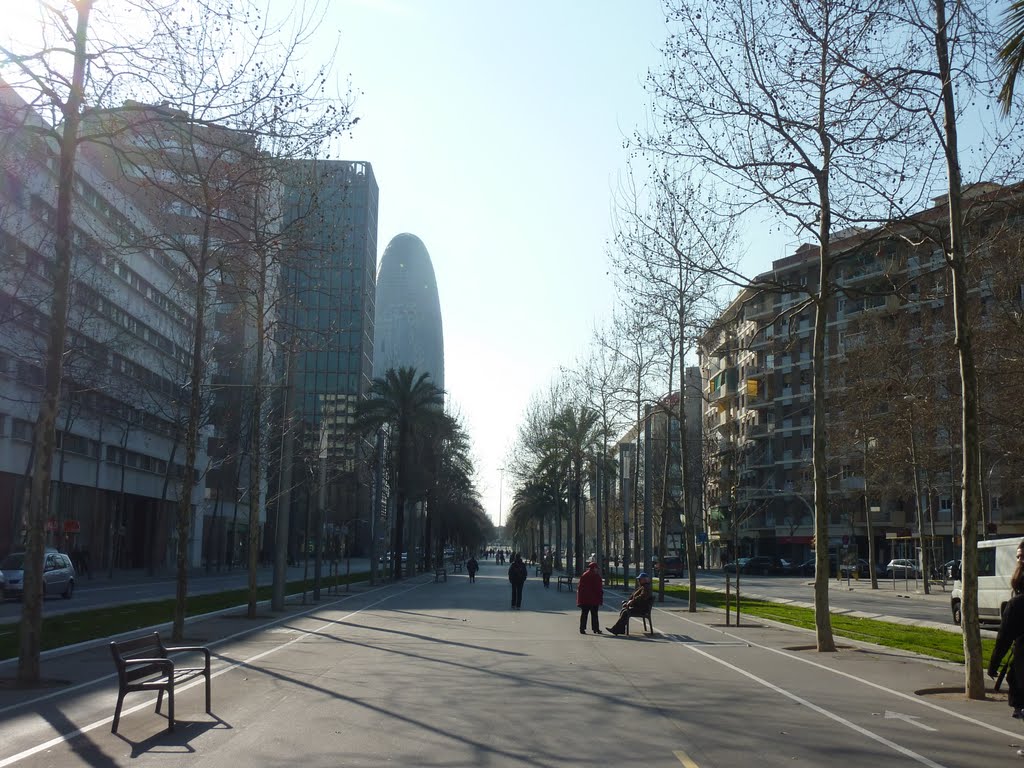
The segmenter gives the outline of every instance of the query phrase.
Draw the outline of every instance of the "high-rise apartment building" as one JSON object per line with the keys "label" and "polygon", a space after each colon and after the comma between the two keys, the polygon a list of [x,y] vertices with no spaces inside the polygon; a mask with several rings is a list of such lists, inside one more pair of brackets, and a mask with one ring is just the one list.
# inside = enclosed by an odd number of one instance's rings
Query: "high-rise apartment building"
{"label": "high-rise apartment building", "polygon": [[[926,545],[935,564],[955,554],[962,518],[959,368],[954,343],[952,289],[943,250],[948,234],[947,204],[942,198],[913,218],[873,230],[849,231],[834,238],[834,293],[828,304],[826,350],[829,504],[830,550],[847,557],[865,557],[871,536],[879,562],[915,554]],[[807,300],[818,284],[818,248],[804,245],[793,255],[778,261],[738,296],[698,342],[706,400],[706,450],[712,469],[707,482],[719,545],[734,556],[764,554],[800,560],[809,554],[813,535],[812,428],[813,304]],[[1020,406],[1019,355],[1024,346],[1024,267],[1020,188],[980,185],[967,189],[969,286],[966,302],[981,377],[982,460],[986,490],[981,534],[1020,535],[1024,532],[1024,490],[1020,482]]]}

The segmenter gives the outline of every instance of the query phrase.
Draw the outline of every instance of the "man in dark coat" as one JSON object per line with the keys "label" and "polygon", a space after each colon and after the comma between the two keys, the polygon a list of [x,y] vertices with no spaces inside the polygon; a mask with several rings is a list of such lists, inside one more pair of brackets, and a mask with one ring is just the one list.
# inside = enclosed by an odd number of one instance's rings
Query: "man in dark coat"
{"label": "man in dark coat", "polygon": [[523,587],[528,575],[526,566],[518,552],[514,557],[513,561],[508,570],[508,579],[512,586],[512,601],[511,605],[512,609],[519,610],[521,606]]}
{"label": "man in dark coat", "polygon": [[472,554],[466,564],[466,571],[468,575],[470,583],[475,583],[475,575],[479,568],[478,563],[474,556]]}
{"label": "man in dark coat", "polygon": [[[1006,678],[1008,689],[1008,703],[1013,708],[1012,717],[1024,720],[1024,542],[1020,543],[1016,551],[1017,565],[1010,581],[1012,596],[1004,608],[996,641],[989,662],[988,673],[991,678],[997,678],[1001,663],[1009,650],[1013,649],[1012,659],[1006,671]],[[1018,753],[1024,756],[1024,749]]]}
{"label": "man in dark coat", "polygon": [[611,627],[607,628],[609,632],[615,635],[623,634],[626,630],[627,624],[631,616],[648,614],[653,604],[653,595],[649,576],[645,573],[640,573],[637,577],[637,586],[629,599],[623,602],[618,621]]}
{"label": "man in dark coat", "polygon": [[541,573],[544,587],[549,589],[550,578],[553,572],[553,555],[549,550],[542,556],[541,567]]}
{"label": "man in dark coat", "polygon": [[603,582],[596,562],[591,562],[584,573],[579,578],[577,590],[577,605],[581,610],[579,628],[580,634],[586,634],[586,626],[588,613],[590,617],[592,632],[596,634],[602,634],[598,621],[598,610],[603,601]]}

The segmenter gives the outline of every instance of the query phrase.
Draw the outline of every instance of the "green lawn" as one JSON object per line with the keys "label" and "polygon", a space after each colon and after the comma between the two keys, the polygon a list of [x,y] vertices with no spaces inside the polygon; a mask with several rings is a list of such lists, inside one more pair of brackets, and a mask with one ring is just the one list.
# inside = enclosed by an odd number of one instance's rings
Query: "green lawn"
{"label": "green lawn", "polygon": [[[874,619],[854,617],[842,614],[832,614],[831,622],[834,635],[927,655],[941,660],[964,663],[962,634],[931,628],[891,623]],[[741,603],[741,622],[744,617],[761,618],[813,630],[815,626],[813,609],[759,600],[743,599]],[[726,597],[722,592],[698,589],[698,603],[724,609]],[[688,599],[687,587],[665,585],[665,594],[684,600]],[[987,663],[995,640],[983,638],[983,657]],[[735,610],[735,596],[733,595],[733,610]]]}
{"label": "green lawn", "polygon": [[[47,650],[167,623],[173,621],[174,599],[170,599],[69,613],[43,618],[42,649]],[[239,589],[228,592],[190,596],[187,601],[187,615],[195,616],[235,607],[245,606],[248,601],[248,589]],[[18,623],[0,626],[0,660],[18,656]],[[348,576],[322,578],[322,591],[332,586],[365,581],[369,575],[365,573],[353,573]],[[258,601],[271,599],[272,586],[258,587]],[[302,593],[304,582],[300,580],[288,584],[288,594]],[[312,579],[305,583],[306,591],[312,591]]]}

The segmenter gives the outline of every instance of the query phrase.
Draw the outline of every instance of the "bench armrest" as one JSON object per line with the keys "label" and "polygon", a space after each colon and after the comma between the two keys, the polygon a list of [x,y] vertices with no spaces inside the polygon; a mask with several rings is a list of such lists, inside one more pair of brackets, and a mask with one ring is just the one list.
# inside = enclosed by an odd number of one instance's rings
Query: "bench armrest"
{"label": "bench armrest", "polygon": [[202,646],[177,646],[173,647],[165,647],[164,650],[168,653],[178,653],[187,652],[202,653],[205,658],[205,662],[207,669],[210,665],[211,654],[209,648]]}

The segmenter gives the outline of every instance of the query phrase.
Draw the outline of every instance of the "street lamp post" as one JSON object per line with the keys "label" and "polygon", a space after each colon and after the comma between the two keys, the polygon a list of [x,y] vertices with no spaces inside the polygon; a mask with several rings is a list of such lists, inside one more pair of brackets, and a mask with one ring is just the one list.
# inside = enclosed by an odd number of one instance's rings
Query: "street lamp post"
{"label": "street lamp post", "polygon": [[653,543],[652,530],[651,460],[652,426],[651,422],[652,408],[648,403],[645,407],[644,447],[644,478],[643,521],[644,526],[643,537],[643,570],[653,571],[652,552]]}
{"label": "street lamp post", "polygon": [[918,537],[920,544],[923,581],[923,590],[925,594],[930,594],[929,579],[929,553],[925,544],[924,523],[924,511],[919,470],[916,436],[916,428],[914,406],[917,398],[913,395],[905,395],[904,400],[909,404],[910,424],[910,447],[917,516]]}
{"label": "street lamp post", "polygon": [[628,552],[630,541],[629,522],[630,518],[632,495],[632,468],[631,456],[628,449],[632,446],[623,445],[620,450],[620,476],[622,480],[623,520],[623,543],[622,552],[623,574],[623,585],[628,587],[629,579],[629,559]]}

